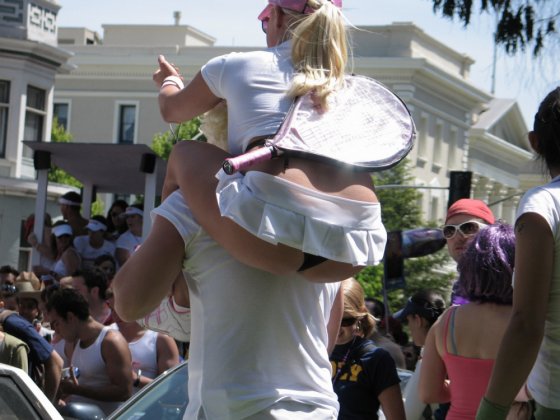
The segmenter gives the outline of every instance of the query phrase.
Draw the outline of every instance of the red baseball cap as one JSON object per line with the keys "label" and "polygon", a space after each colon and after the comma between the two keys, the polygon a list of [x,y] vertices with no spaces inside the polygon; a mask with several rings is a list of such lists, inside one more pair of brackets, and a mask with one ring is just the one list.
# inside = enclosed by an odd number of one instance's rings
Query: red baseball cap
{"label": "red baseball cap", "polygon": [[450,206],[447,212],[446,221],[452,217],[459,214],[464,214],[479,218],[485,221],[486,223],[491,224],[495,223],[495,218],[491,210],[483,201],[476,199],[462,199],[458,200]]}

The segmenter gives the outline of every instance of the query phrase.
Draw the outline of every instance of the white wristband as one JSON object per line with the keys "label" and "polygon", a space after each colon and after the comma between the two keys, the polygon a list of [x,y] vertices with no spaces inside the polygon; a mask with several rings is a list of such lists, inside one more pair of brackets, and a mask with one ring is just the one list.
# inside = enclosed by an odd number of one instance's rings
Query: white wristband
{"label": "white wristband", "polygon": [[184,84],[182,80],[179,76],[169,76],[164,79],[164,80],[160,88],[171,85],[175,86],[181,90],[184,88]]}

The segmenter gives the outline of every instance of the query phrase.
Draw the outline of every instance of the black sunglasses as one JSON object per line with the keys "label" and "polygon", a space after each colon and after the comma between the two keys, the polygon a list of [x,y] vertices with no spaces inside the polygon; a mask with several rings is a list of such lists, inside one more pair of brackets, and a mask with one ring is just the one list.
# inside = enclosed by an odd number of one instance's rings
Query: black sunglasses
{"label": "black sunglasses", "polygon": [[15,285],[9,284],[4,284],[0,287],[0,291],[11,294],[15,294],[17,291],[17,289]]}
{"label": "black sunglasses", "polygon": [[487,226],[486,224],[476,221],[468,221],[458,225],[454,225],[448,224],[441,227],[445,239],[450,239],[454,237],[459,230],[463,236],[466,237],[474,235],[482,228]]}

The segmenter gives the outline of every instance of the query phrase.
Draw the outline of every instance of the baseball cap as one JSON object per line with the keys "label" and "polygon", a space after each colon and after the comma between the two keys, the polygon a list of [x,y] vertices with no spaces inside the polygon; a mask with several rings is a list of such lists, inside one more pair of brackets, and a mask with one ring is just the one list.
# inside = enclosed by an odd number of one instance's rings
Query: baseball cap
{"label": "baseball cap", "polygon": [[65,235],[73,235],[73,232],[71,226],[67,224],[61,224],[52,228],[52,233],[57,237],[59,237]]}
{"label": "baseball cap", "polygon": [[144,212],[142,210],[135,207],[127,207],[124,214],[126,216],[134,215],[138,215],[143,217]]}
{"label": "baseball cap", "polygon": [[[278,6],[282,8],[305,14],[312,14],[315,10],[307,5],[307,0],[269,0],[267,5],[259,15],[258,19],[262,21],[270,17],[270,12],[273,6]],[[342,0],[324,0],[331,2],[337,7],[342,8]]]}
{"label": "baseball cap", "polygon": [[66,205],[76,207],[80,207],[82,202],[82,198],[81,198],[80,194],[77,193],[73,191],[69,191],[63,195],[58,199],[58,203],[64,205]]}
{"label": "baseball cap", "polygon": [[102,231],[106,231],[107,230],[107,226],[103,223],[100,221],[91,218],[86,226],[86,229],[94,232],[102,230]]}
{"label": "baseball cap", "polygon": [[483,201],[476,199],[459,199],[449,207],[446,218],[446,221],[452,217],[459,214],[464,214],[478,218],[483,219],[486,223],[491,224],[495,223],[495,218],[491,210]]}
{"label": "baseball cap", "polygon": [[428,307],[427,302],[423,304],[416,302],[410,298],[409,298],[404,308],[396,312],[393,317],[401,322],[406,322],[408,315],[412,315],[416,314],[428,319],[432,318],[434,314],[434,308]]}

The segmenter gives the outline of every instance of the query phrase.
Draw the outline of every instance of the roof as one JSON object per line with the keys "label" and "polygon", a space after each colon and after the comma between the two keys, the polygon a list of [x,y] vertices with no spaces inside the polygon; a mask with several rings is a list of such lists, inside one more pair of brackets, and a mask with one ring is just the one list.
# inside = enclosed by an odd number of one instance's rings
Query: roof
{"label": "roof", "polygon": [[51,153],[51,163],[57,166],[76,178],[85,185],[93,185],[98,193],[139,194],[145,194],[145,173],[140,169],[145,155],[149,155],[155,162],[156,185],[157,191],[161,191],[166,170],[166,162],[155,154],[148,146],[141,144],[80,143],[61,143],[24,141],[25,144],[35,151],[45,151]]}

